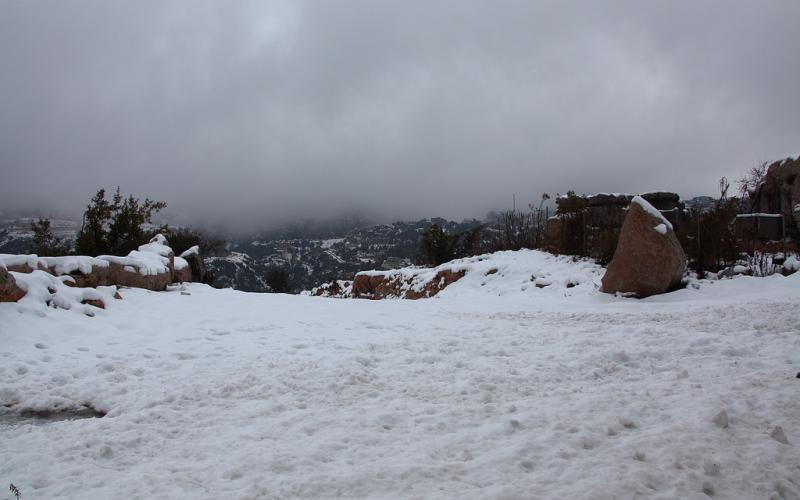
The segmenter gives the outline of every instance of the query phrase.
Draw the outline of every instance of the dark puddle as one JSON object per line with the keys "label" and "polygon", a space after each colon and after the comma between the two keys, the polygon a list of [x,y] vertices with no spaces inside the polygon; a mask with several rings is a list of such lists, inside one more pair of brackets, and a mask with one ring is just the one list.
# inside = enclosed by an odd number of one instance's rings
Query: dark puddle
{"label": "dark puddle", "polygon": [[84,405],[83,407],[61,410],[36,410],[26,409],[16,412],[6,409],[0,409],[0,426],[41,425],[62,421],[96,418],[103,418],[107,413],[96,410],[90,406]]}

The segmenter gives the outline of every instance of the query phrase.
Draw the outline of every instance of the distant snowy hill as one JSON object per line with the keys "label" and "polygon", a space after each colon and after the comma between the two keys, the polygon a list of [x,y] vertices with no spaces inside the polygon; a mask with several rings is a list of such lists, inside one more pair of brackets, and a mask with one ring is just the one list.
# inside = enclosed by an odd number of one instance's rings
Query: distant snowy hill
{"label": "distant snowy hill", "polygon": [[[289,225],[269,232],[257,232],[231,239],[220,255],[205,255],[207,268],[213,272],[220,285],[244,291],[260,292],[269,291],[265,279],[268,269],[275,266],[287,269],[289,273],[289,282],[293,292],[299,292],[332,280],[350,278],[359,271],[398,267],[414,263],[419,233],[435,222],[453,233],[475,228],[480,222],[472,220],[456,222],[438,218],[376,225],[357,217],[343,217],[327,221],[314,221]],[[32,235],[30,224],[35,218],[0,218],[0,253],[23,254],[32,252]],[[77,220],[52,219],[55,236],[73,241],[80,224]]]}
{"label": "distant snowy hill", "polygon": [[[33,241],[31,227],[31,223],[37,221],[39,218],[29,217],[22,217],[18,218],[0,218],[0,253],[13,254],[20,254],[31,253]],[[52,232],[56,237],[73,242],[79,227],[79,223],[75,220],[54,218],[50,219]]]}
{"label": "distant snowy hill", "polygon": [[415,258],[419,234],[433,223],[437,223],[453,233],[475,228],[479,221],[452,222],[441,219],[424,219],[418,221],[376,225],[367,225],[358,219],[350,228],[345,223],[324,231],[312,228],[297,228],[239,238],[228,245],[229,254],[205,259],[207,266],[214,273],[221,284],[245,291],[267,291],[264,278],[271,265],[288,269],[290,285],[295,292],[310,289],[322,283],[338,279],[350,279],[359,271],[391,268],[412,264]]}

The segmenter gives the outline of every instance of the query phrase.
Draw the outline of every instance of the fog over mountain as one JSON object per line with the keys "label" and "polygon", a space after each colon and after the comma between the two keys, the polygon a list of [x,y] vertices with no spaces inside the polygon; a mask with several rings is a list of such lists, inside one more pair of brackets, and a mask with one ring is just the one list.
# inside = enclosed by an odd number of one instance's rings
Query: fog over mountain
{"label": "fog over mountain", "polygon": [[387,218],[482,216],[489,209],[509,207],[514,192],[519,204],[537,200],[541,192],[674,190],[685,196],[714,193],[719,176],[734,178],[758,162],[800,153],[800,56],[799,3],[795,0],[674,2],[454,1],[421,2],[373,1],[73,1],[63,2],[1,1],[0,5],[0,208],[80,212],[97,187],[122,185],[123,191],[169,201],[169,212],[193,222],[248,226],[355,210]]}

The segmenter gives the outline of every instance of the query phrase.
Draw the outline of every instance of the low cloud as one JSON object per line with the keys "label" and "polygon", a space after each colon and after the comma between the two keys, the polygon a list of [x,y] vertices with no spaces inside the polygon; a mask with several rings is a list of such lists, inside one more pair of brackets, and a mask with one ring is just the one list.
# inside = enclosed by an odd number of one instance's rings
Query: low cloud
{"label": "low cloud", "polygon": [[3,2],[0,12],[0,207],[80,212],[96,188],[122,186],[123,191],[169,201],[170,213],[190,222],[248,226],[360,210],[377,217],[402,218],[439,215],[454,218],[481,216],[488,210],[508,207],[514,192],[519,203],[538,201],[542,192],[675,190],[685,196],[715,193],[718,177],[739,175],[758,162],[800,153],[800,101],[797,97],[800,3],[792,1],[758,2],[715,1],[689,5],[672,2],[406,2],[341,0],[336,2],[99,1],[51,2]]}

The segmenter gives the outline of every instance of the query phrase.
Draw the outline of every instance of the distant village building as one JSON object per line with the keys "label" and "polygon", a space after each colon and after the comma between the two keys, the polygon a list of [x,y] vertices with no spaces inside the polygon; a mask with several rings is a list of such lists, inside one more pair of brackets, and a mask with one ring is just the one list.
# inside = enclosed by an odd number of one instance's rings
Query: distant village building
{"label": "distant village building", "polygon": [[387,257],[383,262],[381,268],[384,270],[390,270],[397,269],[410,266],[411,262],[408,258],[392,257]]}

